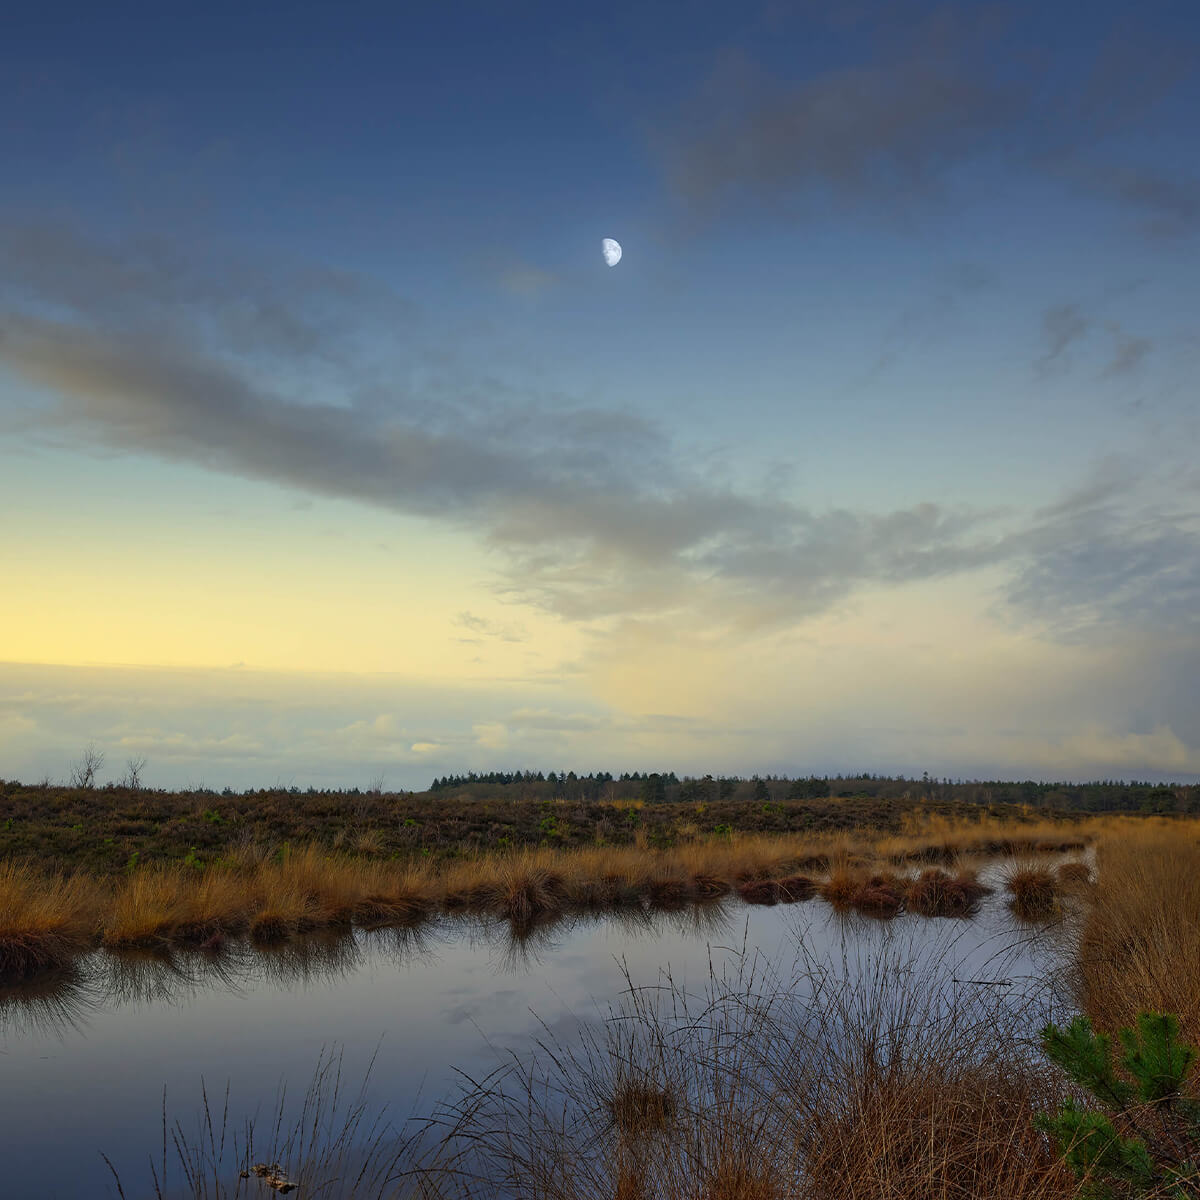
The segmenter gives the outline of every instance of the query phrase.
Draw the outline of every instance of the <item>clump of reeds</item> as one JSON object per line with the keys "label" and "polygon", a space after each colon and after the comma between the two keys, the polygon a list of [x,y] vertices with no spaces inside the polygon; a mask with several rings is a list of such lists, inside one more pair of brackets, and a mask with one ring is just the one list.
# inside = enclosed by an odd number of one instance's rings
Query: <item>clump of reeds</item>
{"label": "clump of reeds", "polygon": [[773,880],[756,880],[743,883],[738,887],[738,893],[746,903],[757,905],[775,905],[780,901],[779,884]]}
{"label": "clump of reeds", "polygon": [[902,878],[891,872],[873,873],[862,881],[851,897],[851,906],[857,911],[871,916],[888,917],[897,915],[905,904],[906,884]]}
{"label": "clump of reeds", "polygon": [[671,1089],[643,1078],[626,1078],[618,1080],[607,1102],[614,1128],[625,1138],[632,1141],[664,1130],[676,1115],[676,1098]]}
{"label": "clump of reeds", "polygon": [[1031,921],[1043,921],[1052,919],[1060,915],[1061,885],[1053,869],[1047,866],[1033,863],[1019,863],[1008,867],[1004,878],[1006,890],[1010,893],[1009,907],[1019,919]]}
{"label": "clump of reeds", "polygon": [[567,883],[562,874],[549,868],[527,855],[516,855],[502,861],[496,870],[489,897],[489,906],[494,912],[517,925],[525,925],[565,911],[569,897]]}
{"label": "clump of reeds", "polygon": [[837,910],[846,911],[851,907],[853,899],[861,884],[861,878],[849,868],[843,865],[833,867],[827,879],[819,887],[820,895]]}
{"label": "clump of reeds", "polygon": [[908,884],[906,901],[908,909],[921,915],[931,917],[969,916],[976,908],[980,900],[988,891],[973,872],[961,869],[953,875],[941,868],[927,868]]}
{"label": "clump of reeds", "polygon": [[1089,885],[1092,879],[1091,868],[1083,861],[1071,861],[1060,864],[1056,871],[1059,882],[1066,888],[1075,888]]}
{"label": "clump of reeds", "polygon": [[1080,922],[1077,952],[1082,1006],[1098,1028],[1112,1032],[1134,1024],[1139,1011],[1170,1013],[1179,1016],[1183,1038],[1194,1045],[1200,1042],[1200,960],[1200,843],[1190,831],[1148,832],[1141,837],[1125,835],[1100,843],[1095,884],[1088,889]]}
{"label": "clump of reeds", "polygon": [[98,900],[96,887],[81,877],[65,878],[40,874],[27,864],[3,863],[0,867],[0,979],[23,979],[45,970],[64,966],[75,955],[91,944],[95,929],[94,918]]}
{"label": "clump of reeds", "polygon": [[801,875],[790,875],[778,881],[778,893],[780,901],[784,903],[793,903],[808,899],[815,894],[816,886],[813,880],[807,876]]}
{"label": "clump of reeds", "polygon": [[[1060,1101],[1058,1076],[1021,1050],[1029,1015],[990,988],[949,995],[946,967],[894,943],[866,971],[806,961],[797,977],[784,979],[746,963],[732,975],[712,976],[703,995],[691,995],[677,986],[634,989],[600,1032],[584,1030],[569,1044],[555,1037],[502,1072],[472,1086],[439,1120],[457,1149],[412,1176],[437,1197],[508,1195],[546,1200],[786,1200],[1069,1200],[1074,1182],[1033,1123],[1034,1114]],[[648,1063],[648,1074],[630,1070],[632,1063]]]}

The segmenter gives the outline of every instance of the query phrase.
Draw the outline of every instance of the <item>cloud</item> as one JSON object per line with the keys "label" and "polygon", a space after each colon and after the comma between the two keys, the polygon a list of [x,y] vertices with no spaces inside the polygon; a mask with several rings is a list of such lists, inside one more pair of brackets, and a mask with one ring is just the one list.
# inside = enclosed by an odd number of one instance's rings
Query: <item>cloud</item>
{"label": "cloud", "polygon": [[[882,516],[840,511],[820,515],[783,499],[753,497],[715,484],[676,459],[667,435],[650,421],[626,411],[550,406],[516,394],[391,390],[389,398],[358,403],[362,380],[354,365],[340,365],[324,399],[295,395],[275,373],[209,346],[210,312],[193,293],[152,270],[142,277],[114,251],[79,255],[77,280],[65,255],[42,273],[26,268],[22,300],[0,314],[0,363],[34,383],[50,398],[26,417],[45,432],[127,452],[142,453],[443,521],[474,531],[499,554],[505,594],[583,620],[662,605],[697,591],[772,587],[769,620],[796,618],[844,595],[863,580],[929,577],[986,557],[988,542],[976,543],[978,519],[927,505]],[[141,280],[146,290],[135,302],[93,305],[93,273]],[[481,626],[467,613],[467,628],[511,640],[521,637],[518,627]]]}
{"label": "cloud", "polygon": [[502,270],[499,277],[501,285],[505,290],[515,295],[530,297],[537,296],[556,287],[560,280],[553,273],[529,264],[515,264]]}
{"label": "cloud", "polygon": [[1042,354],[1035,363],[1035,370],[1044,374],[1056,367],[1064,366],[1071,350],[1085,342],[1094,331],[1099,330],[1106,334],[1111,348],[1111,356],[1100,371],[1101,379],[1117,379],[1133,374],[1144,362],[1154,348],[1153,340],[1130,332],[1115,320],[1102,321],[1084,310],[1078,302],[1052,305],[1043,312],[1041,326]]}
{"label": "cloud", "polygon": [[1142,504],[1120,509],[1103,502],[1062,509],[1024,532],[1014,543],[1017,570],[1005,589],[1006,601],[1016,613],[1058,639],[1109,637],[1137,630],[1200,635],[1200,511],[1183,497],[1172,506]]}
{"label": "cloud", "polygon": [[1114,378],[1132,373],[1142,364],[1153,348],[1153,341],[1147,338],[1130,334],[1117,327],[1112,330],[1116,343],[1112,358],[1103,371],[1104,378]]}
{"label": "cloud", "polygon": [[[451,620],[454,625],[480,635],[511,643],[526,642],[529,638],[528,631],[518,624],[496,622],[464,610],[455,615]],[[459,641],[478,643],[480,638],[466,638]]]}
{"label": "cloud", "polygon": [[[920,502],[883,513],[839,507],[819,512],[782,494],[753,494],[715,481],[678,453],[663,428],[632,412],[547,402],[509,388],[453,387],[453,376],[423,389],[384,383],[352,357],[342,362],[319,341],[301,352],[292,377],[252,358],[223,353],[211,336],[229,289],[216,282],[199,291],[172,280],[164,251],[144,273],[136,245],[125,260],[116,249],[58,255],[40,272],[22,258],[24,289],[0,313],[0,364],[39,386],[45,398],[24,417],[44,434],[131,453],[142,453],[432,519],[472,532],[492,554],[497,595],[582,622],[672,614],[722,637],[789,627],[844,603],[863,587],[918,583],[994,566],[1015,572],[1009,607],[1048,629],[1077,629],[1143,619],[1138,606],[1178,626],[1197,590],[1195,529],[1181,514],[1142,505],[1135,521],[1100,503],[1054,519]],[[1046,314],[1047,354],[1062,355],[1094,322],[1075,304]],[[519,642],[524,629],[463,611],[455,622],[473,635]],[[1113,325],[1116,349],[1109,371],[1132,371],[1146,348]],[[310,359],[326,364],[329,383],[316,398],[293,381]],[[127,281],[112,305],[98,302],[93,275]],[[369,290],[343,279],[333,291],[363,305]],[[344,312],[332,323],[335,330],[355,324]],[[1120,588],[1103,572],[1121,571]]]}
{"label": "cloud", "polygon": [[1053,306],[1044,312],[1042,322],[1042,331],[1046,349],[1039,362],[1042,367],[1046,367],[1060,357],[1070,346],[1084,337],[1091,326],[1091,321],[1083,315],[1078,305],[1072,303]]}
{"label": "cloud", "polygon": [[1194,233],[1200,226],[1200,183],[1193,176],[1119,162],[1120,138],[1153,118],[1194,70],[1198,47],[1182,38],[1165,45],[1139,29],[1093,14],[1073,24],[1071,45],[1047,48],[1034,32],[1038,14],[1033,4],[965,6],[871,5],[866,26],[856,17],[819,33],[822,66],[813,68],[810,57],[794,72],[768,70],[741,50],[727,50],[680,114],[658,126],[652,141],[670,185],[694,213],[755,204],[790,216],[851,204],[890,220],[908,221],[954,191],[958,168],[969,161],[1034,171],[1140,213],[1155,235]]}
{"label": "cloud", "polygon": [[1155,237],[1181,237],[1200,231],[1200,179],[1192,175],[1172,175],[1159,170],[1136,166],[1103,165],[1089,168],[1081,174],[1088,184],[1101,194],[1109,196],[1143,216],[1145,230]]}
{"label": "cloud", "polygon": [[769,201],[817,187],[839,199],[897,206],[930,191],[948,165],[976,151],[1012,119],[1013,97],[992,81],[936,54],[912,53],[888,62],[831,69],[791,85],[773,78],[742,56],[730,56],[721,64],[694,111],[689,113],[674,136],[663,139],[669,175],[675,188],[690,201],[709,209],[738,195]]}

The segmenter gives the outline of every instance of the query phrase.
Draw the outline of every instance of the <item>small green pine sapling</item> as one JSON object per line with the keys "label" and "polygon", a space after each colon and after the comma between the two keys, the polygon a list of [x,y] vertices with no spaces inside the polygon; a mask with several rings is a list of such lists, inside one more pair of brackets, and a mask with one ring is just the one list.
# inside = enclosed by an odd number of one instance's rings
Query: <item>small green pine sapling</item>
{"label": "small green pine sapling", "polygon": [[1087,1017],[1077,1017],[1064,1028],[1048,1024],[1041,1034],[1045,1054],[1102,1106],[1103,1112],[1070,1099],[1052,1114],[1041,1114],[1036,1123],[1058,1143],[1069,1166],[1085,1184],[1081,1195],[1101,1200],[1129,1197],[1200,1200],[1200,1105],[1185,1094],[1185,1083],[1197,1052],[1180,1039],[1178,1018],[1169,1014],[1140,1013],[1133,1028],[1119,1030],[1121,1051],[1115,1062],[1111,1037],[1094,1031]]}

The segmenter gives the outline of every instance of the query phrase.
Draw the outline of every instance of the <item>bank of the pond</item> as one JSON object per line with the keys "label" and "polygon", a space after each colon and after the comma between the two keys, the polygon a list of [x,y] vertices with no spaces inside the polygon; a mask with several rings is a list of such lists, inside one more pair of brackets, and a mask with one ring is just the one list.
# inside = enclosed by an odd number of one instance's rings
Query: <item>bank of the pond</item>
{"label": "bank of the pond", "polygon": [[[1034,858],[1083,850],[1097,834],[1097,827],[1048,825],[1002,830],[976,821],[957,825],[946,821],[905,837],[803,838],[724,835],[669,848],[599,846],[567,851],[549,848],[439,862],[382,860],[332,853],[320,847],[246,848],[208,866],[173,865],[141,867],[115,877],[49,874],[30,863],[0,863],[0,979],[10,981],[57,969],[98,944],[115,949],[195,946],[217,951],[232,936],[266,947],[322,930],[415,926],[437,914],[462,912],[506,918],[518,927],[570,912],[676,908],[734,893],[749,904],[795,903],[816,896],[835,907],[888,918],[905,908],[929,917],[969,916],[985,892],[973,861],[998,854]],[[1083,882],[1031,862],[1010,874],[1008,881],[1018,913],[1033,920],[1055,916],[1062,891]]]}
{"label": "bank of the pond", "polygon": [[[157,1144],[163,1087],[190,1143],[196,1140],[200,1078],[205,1079],[218,1122],[230,1084],[230,1134],[258,1113],[257,1153],[263,1162],[276,1158],[313,1194],[312,1168],[270,1141],[277,1085],[287,1079],[291,1098],[301,1092],[322,1045],[345,1048],[344,1078],[358,1082],[372,1053],[379,1052],[368,1104],[371,1120],[385,1101],[398,1125],[412,1112],[428,1114],[455,1084],[458,1068],[481,1080],[506,1063],[537,1058],[536,1041],[551,1033],[566,1047],[605,1037],[609,1004],[618,1004],[632,981],[642,1000],[683,990],[693,1004],[716,981],[749,1004],[768,995],[811,997],[848,971],[853,978],[882,973],[917,984],[924,1001],[933,994],[917,977],[937,963],[938,993],[961,1000],[998,993],[1029,1014],[1028,1028],[1062,1009],[1054,988],[1063,925],[1028,927],[1016,922],[995,867],[981,871],[995,890],[983,897],[973,921],[930,921],[907,911],[885,922],[818,902],[770,906],[746,905],[735,895],[670,911],[641,908],[574,914],[520,928],[496,916],[437,914],[413,928],[327,931],[264,947],[233,937],[217,952],[196,948],[98,949],[75,960],[64,971],[0,991],[0,1042],[5,1070],[0,1115],[6,1134],[6,1195],[104,1195],[108,1177],[96,1152],[102,1149],[115,1161],[130,1199],[152,1195],[144,1163]],[[225,1193],[210,1185],[209,1195],[236,1194],[237,1170],[220,1175]]]}

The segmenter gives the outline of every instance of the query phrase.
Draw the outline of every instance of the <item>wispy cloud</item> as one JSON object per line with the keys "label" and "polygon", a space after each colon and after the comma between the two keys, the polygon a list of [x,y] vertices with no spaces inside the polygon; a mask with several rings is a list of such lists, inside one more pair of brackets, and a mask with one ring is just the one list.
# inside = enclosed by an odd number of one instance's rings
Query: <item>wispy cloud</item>
{"label": "wispy cloud", "polygon": [[888,221],[912,222],[954,191],[956,168],[967,162],[1014,164],[1114,201],[1141,216],[1154,235],[1184,235],[1200,229],[1200,183],[1194,177],[1119,160],[1113,140],[1151,117],[1195,68],[1199,47],[1194,43],[1156,44],[1143,33],[1095,14],[1080,18],[1082,28],[1069,61],[1048,54],[1029,30],[1037,10],[1029,3],[1001,5],[870,6],[870,22],[851,17],[823,36],[828,66],[789,73],[769,70],[740,50],[727,49],[694,97],[655,131],[654,142],[668,179],[693,212],[757,204],[779,214],[803,216],[828,206],[854,205]]}
{"label": "wispy cloud", "polygon": [[[551,404],[507,388],[455,388],[453,377],[420,389],[387,382],[338,350],[358,308],[376,318],[369,289],[341,276],[324,294],[302,302],[336,309],[328,349],[322,329],[293,316],[277,280],[264,275],[261,295],[276,295],[284,309],[271,328],[309,330],[267,339],[268,348],[291,346],[291,374],[276,372],[254,355],[228,354],[214,331],[246,279],[230,285],[209,265],[210,283],[197,290],[185,261],[176,280],[166,250],[144,271],[142,249],[93,248],[76,235],[41,266],[24,251],[0,260],[8,304],[0,313],[0,363],[39,386],[48,398],[24,417],[46,433],[361,502],[471,530],[496,554],[498,592],[576,621],[687,611],[716,629],[749,631],[789,626],[839,604],[863,587],[936,579],[994,565],[1016,573],[1011,604],[1039,620],[1064,597],[1076,628],[1109,616],[1136,621],[1144,580],[1155,579],[1158,598],[1145,601],[1165,622],[1183,620],[1200,581],[1185,563],[1198,561],[1195,527],[1176,512],[1127,503],[1121,511],[1104,505],[1053,521],[935,503],[915,503],[892,511],[840,508],[818,511],[782,494],[755,494],[713,481],[676,452],[667,430],[630,411]],[[1072,304],[1047,314],[1048,354],[1059,356],[1091,327],[1092,319]],[[467,612],[457,622],[472,635],[515,639],[520,629],[493,625]],[[317,397],[293,380],[311,360],[325,364],[325,385]],[[1132,370],[1146,348],[1118,340],[1110,370]],[[100,289],[123,279],[112,304],[99,302]],[[253,288],[238,301],[247,311],[261,308]],[[1105,584],[1109,569],[1123,573],[1120,589]],[[0,239],[0,252],[9,253],[20,239]]]}

